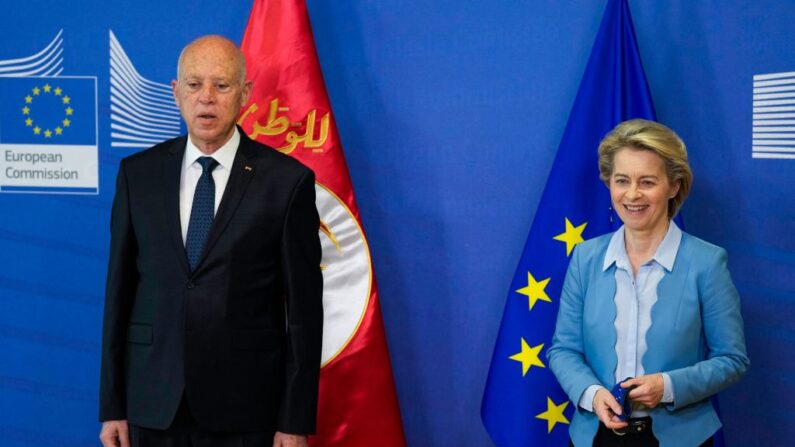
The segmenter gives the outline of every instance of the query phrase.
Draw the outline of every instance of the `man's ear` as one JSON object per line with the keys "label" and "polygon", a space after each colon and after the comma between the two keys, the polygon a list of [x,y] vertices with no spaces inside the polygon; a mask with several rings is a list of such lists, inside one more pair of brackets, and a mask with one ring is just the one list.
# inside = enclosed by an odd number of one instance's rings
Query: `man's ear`
{"label": "man's ear", "polygon": [[177,80],[172,80],[171,84],[172,88],[172,92],[174,97],[174,99],[178,107],[180,106],[179,101],[178,89]]}
{"label": "man's ear", "polygon": [[241,99],[241,103],[240,106],[241,108],[247,104],[251,96],[253,88],[253,80],[246,80],[243,84]]}

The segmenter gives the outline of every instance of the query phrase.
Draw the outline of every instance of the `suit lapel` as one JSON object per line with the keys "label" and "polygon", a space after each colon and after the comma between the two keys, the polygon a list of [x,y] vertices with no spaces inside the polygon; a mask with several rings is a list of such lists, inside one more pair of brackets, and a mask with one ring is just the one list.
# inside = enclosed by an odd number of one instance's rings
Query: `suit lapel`
{"label": "suit lapel", "polygon": [[184,155],[187,137],[182,137],[175,141],[166,151],[164,158],[162,177],[162,185],[164,185],[164,197],[165,213],[168,223],[168,231],[174,247],[178,254],[178,258],[182,267],[186,274],[190,272],[188,264],[182,236],[180,214],[179,193],[182,163]]}
{"label": "suit lapel", "polygon": [[690,266],[692,259],[692,252],[690,244],[687,241],[687,235],[683,233],[671,272],[664,275],[658,284],[658,299],[663,298],[668,299],[672,304],[675,300],[677,310],[678,305],[691,269]]}
{"label": "suit lapel", "polygon": [[685,288],[688,282],[691,271],[691,265],[692,257],[691,246],[687,243],[685,234],[683,233],[672,271],[665,274],[658,284],[657,289],[658,300],[652,309],[652,321],[668,321],[673,326],[677,325],[677,320]]}
{"label": "suit lapel", "polygon": [[257,156],[258,150],[241,130],[241,137],[240,144],[232,165],[227,185],[217,211],[201,257],[196,267],[198,270],[233,216],[254,174],[255,165],[251,160]]}
{"label": "suit lapel", "polygon": [[593,290],[592,297],[595,301],[594,305],[586,308],[586,312],[590,314],[590,318],[598,322],[593,329],[597,332],[585,342],[593,344],[591,351],[597,357],[593,361],[607,367],[601,369],[604,374],[598,378],[605,384],[613,384],[617,363],[617,356],[615,350],[617,335],[615,327],[616,313],[615,301],[616,285],[615,277],[616,269],[615,263],[603,271],[603,263],[606,246],[600,251],[601,255],[595,264],[592,274],[594,279],[589,289]]}
{"label": "suit lapel", "polygon": [[648,350],[643,359],[646,371],[657,371],[664,367],[665,351],[654,348],[665,345],[673,332],[680,333],[679,321],[680,308],[683,304],[686,286],[693,281],[689,277],[693,271],[691,267],[693,256],[692,247],[688,242],[687,234],[683,233],[672,270],[664,274],[657,287],[658,300],[652,308],[651,313],[652,324],[646,335]]}

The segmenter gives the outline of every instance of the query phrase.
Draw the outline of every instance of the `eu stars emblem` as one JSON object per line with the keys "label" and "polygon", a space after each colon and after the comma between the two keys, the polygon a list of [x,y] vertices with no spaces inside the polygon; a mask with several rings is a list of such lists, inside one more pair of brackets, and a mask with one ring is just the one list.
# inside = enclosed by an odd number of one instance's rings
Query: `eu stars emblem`
{"label": "eu stars emblem", "polygon": [[67,193],[98,193],[97,97],[95,77],[58,76],[54,77],[0,77],[0,192]]}
{"label": "eu stars emblem", "polygon": [[[72,124],[71,118],[75,111],[71,104],[71,97],[55,82],[55,87],[46,81],[41,86],[35,85],[23,99],[22,116],[25,126],[30,128],[33,134],[45,138],[60,137]],[[63,113],[60,117],[53,113],[53,109],[62,109]],[[45,116],[52,119],[44,120]]]}

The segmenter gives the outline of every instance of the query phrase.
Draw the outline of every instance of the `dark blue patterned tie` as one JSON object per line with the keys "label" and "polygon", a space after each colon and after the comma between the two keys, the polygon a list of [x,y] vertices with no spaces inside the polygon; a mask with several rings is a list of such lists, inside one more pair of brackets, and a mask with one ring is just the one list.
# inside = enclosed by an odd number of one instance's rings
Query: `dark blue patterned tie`
{"label": "dark blue patterned tie", "polygon": [[197,161],[201,164],[203,171],[197,183],[193,200],[186,239],[186,251],[191,271],[194,270],[201,256],[209,232],[212,225],[214,216],[215,186],[212,174],[213,169],[220,164],[211,157],[200,157]]}

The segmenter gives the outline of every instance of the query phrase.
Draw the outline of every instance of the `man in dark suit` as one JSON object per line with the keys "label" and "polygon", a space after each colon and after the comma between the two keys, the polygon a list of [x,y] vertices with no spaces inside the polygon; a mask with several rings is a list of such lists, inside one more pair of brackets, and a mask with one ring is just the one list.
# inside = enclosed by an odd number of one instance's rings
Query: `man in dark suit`
{"label": "man in dark suit", "polygon": [[304,447],[315,426],[322,330],[322,276],[320,270],[319,216],[315,207],[314,173],[297,161],[249,139],[234,123],[241,107],[248,101],[253,83],[245,79],[245,60],[235,44],[220,36],[205,36],[186,46],[179,58],[178,79],[172,82],[175,98],[188,127],[188,136],[170,140],[121,160],[111,218],[111,243],[104,318],[100,395],[101,440],[104,446],[248,446]]}

